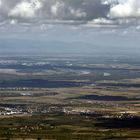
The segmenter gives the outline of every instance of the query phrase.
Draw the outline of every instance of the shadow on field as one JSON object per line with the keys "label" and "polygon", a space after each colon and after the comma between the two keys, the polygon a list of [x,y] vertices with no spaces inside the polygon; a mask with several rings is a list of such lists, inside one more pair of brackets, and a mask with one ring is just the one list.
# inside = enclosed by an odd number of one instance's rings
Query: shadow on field
{"label": "shadow on field", "polygon": [[99,118],[98,120],[100,123],[95,124],[95,126],[99,127],[112,128],[110,129],[117,128],[125,128],[136,129],[140,129],[140,117],[134,117],[130,118]]}

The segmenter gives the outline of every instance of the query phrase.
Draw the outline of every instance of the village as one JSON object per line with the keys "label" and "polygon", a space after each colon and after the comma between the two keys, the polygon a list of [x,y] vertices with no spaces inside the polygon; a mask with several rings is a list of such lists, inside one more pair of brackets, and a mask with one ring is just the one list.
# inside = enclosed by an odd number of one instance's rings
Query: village
{"label": "village", "polygon": [[33,115],[37,114],[41,115],[46,114],[44,115],[52,114],[56,114],[73,115],[79,115],[88,117],[103,118],[109,119],[110,118],[126,119],[130,119],[138,115],[139,112],[133,111],[128,111],[118,112],[114,111],[110,112],[104,111],[96,111],[90,108],[91,109],[85,108],[70,107],[60,106],[53,106],[43,105],[35,106],[29,105],[31,106],[23,105],[5,105],[5,107],[1,105],[0,108],[0,117],[6,117],[23,115]]}

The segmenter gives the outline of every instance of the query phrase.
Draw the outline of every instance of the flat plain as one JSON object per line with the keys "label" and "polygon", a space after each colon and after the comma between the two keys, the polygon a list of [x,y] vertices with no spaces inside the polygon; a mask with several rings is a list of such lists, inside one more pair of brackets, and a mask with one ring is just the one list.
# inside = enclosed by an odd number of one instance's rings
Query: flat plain
{"label": "flat plain", "polygon": [[0,66],[0,140],[32,139],[69,140],[83,140],[87,139],[92,140],[108,139],[119,140],[117,139],[126,140],[135,140],[140,139],[140,67],[138,59],[118,56],[114,57],[102,56],[82,56],[76,57],[63,56],[56,55],[58,56],[33,56],[1,57]]}

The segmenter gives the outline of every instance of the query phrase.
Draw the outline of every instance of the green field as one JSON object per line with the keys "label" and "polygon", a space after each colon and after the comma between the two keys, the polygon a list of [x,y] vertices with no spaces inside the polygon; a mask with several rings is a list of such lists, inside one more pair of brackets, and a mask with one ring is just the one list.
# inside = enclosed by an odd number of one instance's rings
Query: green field
{"label": "green field", "polygon": [[94,118],[76,115],[72,115],[66,116],[68,115],[55,114],[51,114],[49,115],[41,115],[25,117],[21,117],[1,118],[0,121],[0,137],[5,139],[20,138],[25,139],[29,138],[40,139],[48,139],[53,140],[51,139],[62,140],[85,140],[83,139],[91,140],[110,139],[114,140],[121,139],[139,139],[140,137],[139,133],[139,129],[133,128],[116,128],[110,129],[112,128],[107,128],[104,126],[100,126],[100,128],[97,124],[102,123]]}

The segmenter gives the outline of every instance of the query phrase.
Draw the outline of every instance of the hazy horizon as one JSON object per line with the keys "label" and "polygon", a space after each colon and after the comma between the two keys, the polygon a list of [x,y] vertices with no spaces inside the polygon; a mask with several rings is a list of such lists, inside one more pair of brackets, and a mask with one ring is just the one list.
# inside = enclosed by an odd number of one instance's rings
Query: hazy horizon
{"label": "hazy horizon", "polygon": [[136,0],[76,0],[74,1],[68,0],[11,0],[0,0],[0,53],[3,54],[30,53],[30,54],[41,53],[53,53],[57,52],[62,53],[97,53],[101,54],[105,52],[109,54],[117,54],[121,53],[130,54],[135,54],[139,52],[140,48],[140,38],[139,40],[140,32],[140,11],[140,2]]}

